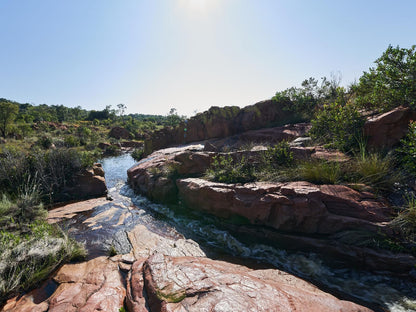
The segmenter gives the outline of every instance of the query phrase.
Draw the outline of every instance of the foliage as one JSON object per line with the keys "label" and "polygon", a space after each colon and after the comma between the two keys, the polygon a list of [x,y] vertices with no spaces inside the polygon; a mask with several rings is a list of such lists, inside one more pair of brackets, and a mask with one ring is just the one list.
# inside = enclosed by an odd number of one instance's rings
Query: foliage
{"label": "foliage", "polygon": [[351,169],[350,167],[351,175],[357,177],[357,182],[374,187],[376,189],[382,191],[387,191],[391,189],[395,183],[401,181],[400,171],[394,169],[394,163],[393,158],[389,155],[383,156],[377,153],[373,153],[369,154],[364,151],[360,153],[359,157],[355,158]]}
{"label": "foliage", "polygon": [[4,99],[0,99],[0,131],[3,138],[6,138],[7,132],[7,128],[9,127],[10,123],[12,123],[16,117],[19,109],[18,105],[9,101]]}
{"label": "foliage", "polygon": [[134,160],[139,161],[144,157],[144,149],[142,148],[138,148],[134,149],[134,150],[131,155],[132,156]]}
{"label": "foliage", "polygon": [[316,160],[314,161],[309,161],[303,162],[297,167],[296,173],[300,179],[308,181],[312,183],[321,184],[338,184],[343,176],[342,165],[338,162],[333,162],[321,160]]}
{"label": "foliage", "polygon": [[416,175],[416,121],[411,121],[409,124],[409,131],[404,139],[401,140],[401,147],[398,148],[397,151],[399,153],[401,161],[403,165],[410,174]]}
{"label": "foliage", "polygon": [[214,181],[225,183],[243,183],[251,181],[254,179],[253,172],[253,168],[248,162],[244,156],[238,159],[234,159],[231,155],[219,155],[214,157],[211,165],[206,172],[207,178]]}
{"label": "foliage", "polygon": [[409,49],[397,47],[393,47],[390,45],[380,58],[375,61],[376,67],[370,69],[362,75],[357,86],[354,88],[357,94],[357,103],[365,108],[376,109],[382,111],[386,111],[400,105],[410,106],[416,109],[416,46],[414,45]]}
{"label": "foliage", "polygon": [[331,104],[325,105],[322,110],[318,111],[315,118],[311,121],[312,125],[310,132],[311,137],[320,142],[329,144],[343,151],[350,151],[357,148],[359,138],[362,136],[362,129],[364,122],[363,118],[355,107],[351,105],[343,105],[337,101]]}
{"label": "foliage", "polygon": [[392,222],[393,226],[400,230],[401,233],[409,240],[415,242],[416,240],[416,197],[413,195],[408,195],[406,199],[406,204],[404,208]]}
{"label": "foliage", "polygon": [[273,146],[268,147],[264,154],[264,162],[268,165],[272,167],[281,166],[288,166],[292,164],[294,160],[293,153],[290,149],[288,142],[284,141],[283,141]]}
{"label": "foliage", "polygon": [[273,98],[276,101],[282,103],[286,103],[286,109],[293,112],[306,120],[310,120],[313,116],[315,111],[320,108],[325,104],[330,103],[338,99],[342,99],[343,103],[347,103],[347,94],[344,88],[340,87],[340,78],[334,75],[329,80],[325,77],[321,78],[321,83],[316,79],[311,77],[303,81],[300,88],[293,87],[277,93]]}

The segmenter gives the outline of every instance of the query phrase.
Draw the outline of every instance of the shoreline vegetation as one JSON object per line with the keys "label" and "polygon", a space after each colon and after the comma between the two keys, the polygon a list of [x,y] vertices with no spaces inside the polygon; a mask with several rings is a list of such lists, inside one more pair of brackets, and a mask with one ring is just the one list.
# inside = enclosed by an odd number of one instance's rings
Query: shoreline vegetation
{"label": "shoreline vegetation", "polygon": [[[135,159],[139,160],[149,153],[143,141],[157,140],[159,134],[184,128],[185,116],[179,116],[174,108],[165,116],[133,114],[125,115],[126,105],[118,104],[116,110],[108,107],[101,111],[88,111],[79,107],[71,108],[57,106],[23,104],[0,98],[0,204],[0,297],[5,300],[12,295],[31,288],[45,278],[63,262],[86,259],[85,249],[57,227],[46,222],[47,210],[44,208],[59,201],[60,195],[74,185],[76,175],[90,168],[99,157],[117,154],[124,147],[129,147]],[[404,48],[389,46],[368,72],[364,72],[358,82],[346,87],[341,86],[339,77],[305,80],[299,88],[294,87],[276,93],[272,100],[294,122],[309,122],[311,126],[308,145],[321,146],[341,152],[346,156],[347,161],[313,160],[296,160],[288,142],[269,143],[259,157],[253,161],[243,156],[237,159],[232,157],[224,150],[222,155],[216,156],[204,177],[209,180],[225,183],[242,183],[256,181],[269,181],[276,182],[301,180],[319,184],[343,184],[360,190],[370,188],[375,194],[387,198],[396,209],[397,214],[392,222],[398,234],[397,240],[381,247],[391,250],[397,248],[416,255],[416,121],[408,121],[407,132],[396,146],[377,148],[368,144],[363,128],[368,117],[400,107],[405,107],[416,113],[416,47]],[[238,108],[222,117],[231,120],[239,112]],[[165,175],[175,175],[175,168],[171,168]],[[208,111],[214,114],[222,114],[220,109]],[[205,118],[203,112],[192,118]],[[241,150],[250,150],[251,146],[243,146]]]}

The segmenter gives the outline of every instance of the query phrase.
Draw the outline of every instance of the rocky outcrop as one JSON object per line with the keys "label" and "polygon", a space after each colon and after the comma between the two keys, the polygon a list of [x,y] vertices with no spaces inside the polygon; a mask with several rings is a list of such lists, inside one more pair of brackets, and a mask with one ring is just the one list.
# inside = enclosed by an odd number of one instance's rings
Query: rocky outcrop
{"label": "rocky outcrop", "polygon": [[250,224],[266,226],[279,230],[293,233],[316,234],[333,234],[341,231],[359,229],[377,232],[382,231],[384,227],[382,222],[390,221],[392,211],[385,202],[376,198],[373,194],[366,192],[361,193],[341,185],[316,185],[306,182],[272,183],[257,182],[241,185],[217,183],[195,178],[177,180],[180,199],[188,206],[196,208],[224,218],[230,218],[237,215],[246,219]]}
{"label": "rocky outcrop", "polygon": [[152,136],[145,140],[145,151],[147,155],[153,151],[170,146],[205,140],[213,138],[222,138],[241,133],[246,131],[268,127],[275,125],[282,125],[296,118],[290,111],[284,109],[287,103],[280,103],[273,100],[266,100],[250,106],[245,107],[241,109],[237,107],[211,107],[208,111],[198,114],[175,128],[165,128],[155,132]]}
{"label": "rocky outcrop", "polygon": [[364,135],[367,139],[368,148],[369,147],[380,149],[381,148],[390,148],[393,146],[398,144],[401,139],[405,136],[408,131],[409,122],[412,120],[416,120],[416,111],[415,111],[408,107],[398,107],[388,112],[368,119],[364,125]]}
{"label": "rocky outcrop", "polygon": [[322,292],[307,282],[277,270],[252,270],[245,267],[220,261],[203,258],[182,257],[176,258],[168,257],[161,254],[155,254],[144,262],[143,266],[138,265],[134,268],[139,272],[144,271],[146,290],[149,300],[150,311],[312,311],[320,312],[329,311],[370,311],[370,310],[352,303],[340,300]]}
{"label": "rocky outcrop", "polygon": [[88,198],[105,196],[107,193],[107,189],[104,176],[104,171],[101,166],[95,164],[92,169],[86,170],[80,175],[76,179],[76,185],[72,192],[75,192],[77,197],[83,199]]}
{"label": "rocky outcrop", "polygon": [[[157,253],[148,258],[132,259],[125,257],[101,257],[79,264],[65,265],[55,275],[53,280],[57,288],[50,297],[44,298],[46,289],[39,289],[21,297],[10,299],[1,311],[7,312],[46,311],[100,311],[117,312],[124,305],[130,312],[161,311],[307,311],[345,311],[370,312],[371,310],[351,302],[341,300],[320,290],[311,284],[279,270],[253,270],[246,267],[201,257],[173,257]],[[50,282],[42,287],[51,287]]]}
{"label": "rocky outcrop", "polygon": [[[50,222],[69,220],[72,230],[83,231],[87,234],[109,228],[118,228],[127,235],[132,250],[112,257],[98,256],[86,262],[64,265],[51,278],[34,290],[24,295],[10,299],[1,310],[5,312],[48,311],[99,311],[118,312],[123,306],[128,311],[140,312],[151,311],[273,311],[295,311],[371,311],[351,302],[340,300],[320,290],[311,284],[284,272],[275,269],[263,270],[255,270],[242,266],[207,258],[196,242],[177,234],[173,237],[157,234],[149,230],[142,224],[134,225],[129,216],[135,213],[127,207],[108,205],[99,198],[81,203],[73,204],[51,211],[49,217]],[[78,214],[85,217],[82,224],[74,224],[72,219]],[[100,240],[105,236],[119,236],[115,231],[100,232]],[[115,212],[122,209],[122,215]],[[96,237],[84,237],[96,240]]]}
{"label": "rocky outcrop", "polygon": [[131,137],[130,132],[126,129],[125,128],[116,126],[111,129],[109,133],[109,136],[116,139],[130,139]]}
{"label": "rocky outcrop", "polygon": [[226,152],[240,150],[249,145],[262,144],[272,145],[284,141],[291,141],[306,134],[310,129],[311,125],[308,123],[300,123],[296,124],[291,124],[279,127],[266,128],[266,129],[253,130],[234,135],[230,137],[208,140],[205,144],[204,151],[220,152]]}
{"label": "rocky outcrop", "polygon": [[316,185],[306,182],[274,183],[249,183],[241,185],[217,183],[195,178],[177,180],[180,201],[191,209],[201,210],[228,220],[232,220],[233,224],[227,223],[228,229],[249,240],[263,241],[281,248],[318,252],[326,255],[332,258],[372,270],[384,270],[404,274],[411,272],[416,261],[412,255],[394,253],[384,250],[376,250],[363,244],[363,240],[383,240],[387,237],[394,237],[394,233],[387,223],[392,219],[392,210],[385,201],[368,192],[359,192],[342,185]]}

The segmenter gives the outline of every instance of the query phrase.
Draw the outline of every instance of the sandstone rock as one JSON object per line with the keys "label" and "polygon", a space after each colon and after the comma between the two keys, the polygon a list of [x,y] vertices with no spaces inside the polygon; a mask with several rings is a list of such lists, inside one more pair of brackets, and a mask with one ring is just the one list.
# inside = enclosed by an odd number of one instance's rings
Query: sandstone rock
{"label": "sandstone rock", "polygon": [[405,136],[408,130],[408,125],[411,120],[416,120],[416,112],[410,108],[406,107],[398,107],[388,112],[369,119],[364,125],[364,134],[368,139],[367,143],[369,147],[378,148],[390,148],[395,145]]}
{"label": "sandstone rock", "polygon": [[145,140],[145,152],[148,154],[155,150],[174,145],[183,144],[205,140],[213,138],[222,138],[241,133],[246,131],[269,127],[273,124],[283,124],[294,117],[292,113],[283,108],[288,103],[279,103],[273,100],[266,100],[241,109],[237,107],[211,107],[208,111],[198,114],[175,128],[165,128],[155,132],[151,137]]}
{"label": "sandstone rock", "polygon": [[[347,301],[342,301],[321,291],[309,283],[277,270],[260,270],[254,271],[242,266],[227,263],[203,258],[179,257],[175,258],[164,256],[160,254],[154,254],[143,265],[147,297],[149,297],[149,306],[151,311],[312,311],[322,312],[327,311],[371,311],[366,308]],[[140,264],[137,264],[138,270],[140,270]]]}
{"label": "sandstone rock", "polygon": [[369,193],[361,193],[340,185],[324,185],[320,186],[305,182],[277,183],[265,183],[259,182],[240,185],[217,183],[195,178],[177,180],[179,196],[188,207],[203,210],[221,217],[228,218],[237,215],[245,218],[252,224],[268,226],[276,229],[290,232],[314,234],[328,234],[340,231],[359,228],[377,232],[384,227],[377,222],[385,222],[390,220],[391,211],[386,202],[379,200],[373,195]]}
{"label": "sandstone rock", "polygon": [[104,177],[105,175],[104,169],[103,169],[101,164],[99,163],[94,163],[92,168],[94,173],[94,175],[95,175],[99,176]]}
{"label": "sandstone rock", "polygon": [[161,236],[149,231],[144,225],[137,225],[134,229],[128,232],[128,237],[133,249],[133,254],[136,259],[145,258],[156,252],[162,254],[176,257],[177,256],[187,256],[202,257],[206,255],[200,248],[198,244],[191,240],[182,238],[179,238],[175,240],[162,237]]}
{"label": "sandstone rock", "polygon": [[[95,174],[93,169],[89,170],[85,170],[82,174],[77,177],[77,181],[76,186],[74,192],[76,192],[78,198],[84,198],[99,197],[107,195],[107,189],[104,177],[99,175]],[[97,170],[99,170],[97,166]]]}
{"label": "sandstone rock", "polygon": [[109,136],[116,139],[130,139],[130,134],[128,130],[124,128],[116,126],[111,129],[109,133]]}

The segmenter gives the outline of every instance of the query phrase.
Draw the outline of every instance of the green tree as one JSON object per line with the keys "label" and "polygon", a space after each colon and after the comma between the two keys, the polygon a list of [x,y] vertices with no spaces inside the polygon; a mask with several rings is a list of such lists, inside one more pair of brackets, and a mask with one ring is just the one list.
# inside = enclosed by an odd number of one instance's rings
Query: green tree
{"label": "green tree", "polygon": [[7,100],[2,99],[1,101],[0,99],[0,129],[1,135],[5,138],[7,134],[7,129],[10,124],[14,121],[17,115],[19,110],[19,106]]}
{"label": "green tree", "polygon": [[364,73],[355,89],[357,96],[357,102],[360,106],[372,109],[377,109],[381,111],[386,111],[400,105],[409,106],[416,109],[416,46],[414,45],[408,49],[398,47],[393,47],[390,45],[380,58],[375,61],[376,67],[368,69],[370,70]]}

